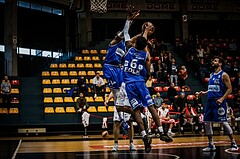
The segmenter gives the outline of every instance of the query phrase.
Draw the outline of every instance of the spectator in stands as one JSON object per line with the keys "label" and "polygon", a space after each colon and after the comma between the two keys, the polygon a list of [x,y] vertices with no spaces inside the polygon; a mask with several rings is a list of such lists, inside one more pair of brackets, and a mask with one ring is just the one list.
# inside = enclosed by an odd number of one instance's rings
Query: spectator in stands
{"label": "spectator in stands", "polygon": [[11,99],[11,84],[9,80],[8,81],[8,76],[4,76],[4,79],[1,84],[1,89],[0,89],[2,96],[2,102],[4,107],[8,107],[8,108],[10,107]]}
{"label": "spectator in stands", "polygon": [[183,108],[187,106],[187,99],[185,93],[182,93],[182,92],[177,96],[176,101],[176,106],[174,108],[176,111],[181,112],[183,111],[181,110],[185,109]]}
{"label": "spectator in stands", "polygon": [[78,79],[77,83],[78,91],[78,93],[83,93],[85,95],[89,94],[88,93],[87,85],[86,84],[86,80],[84,76],[82,76]]}
{"label": "spectator in stands", "polygon": [[160,92],[158,92],[157,91],[156,96],[154,99],[154,104],[156,108],[158,108],[162,106],[162,104],[164,101],[160,94]]}
{"label": "spectator in stands", "polygon": [[237,45],[234,39],[233,38],[229,44],[229,50],[232,51],[236,51],[237,49]]}
{"label": "spectator in stands", "polygon": [[80,92],[79,95],[79,97],[76,102],[76,108],[78,113],[81,113],[86,112],[89,107],[89,106],[83,92]]}
{"label": "spectator in stands", "polygon": [[170,77],[170,83],[173,83],[174,81],[174,83],[177,87],[178,83],[178,64],[177,66],[176,62],[174,58],[172,58],[171,63],[168,68],[168,77]]}
{"label": "spectator in stands", "polygon": [[231,72],[230,77],[236,77],[238,73],[239,71],[240,73],[240,66],[238,62],[239,61],[234,61],[231,68]]}
{"label": "spectator in stands", "polygon": [[151,96],[153,95],[154,91],[154,89],[152,85],[153,81],[152,82],[152,78],[150,75],[147,81],[146,80],[146,85],[148,89]]}
{"label": "spectator in stands", "polygon": [[230,75],[231,73],[231,64],[226,58],[224,61],[223,70]]}
{"label": "spectator in stands", "polygon": [[199,76],[198,77],[202,82],[202,79],[206,78],[209,74],[209,70],[207,64],[205,62],[204,58],[202,58],[201,57],[200,62],[197,67],[198,69],[199,70],[195,73]]}
{"label": "spectator in stands", "polygon": [[186,82],[185,82],[188,77],[188,75],[187,71],[186,66],[182,65],[180,69],[179,70],[178,75],[179,85],[182,89],[185,85],[186,87]]}
{"label": "spectator in stands", "polygon": [[176,102],[176,98],[178,97],[177,91],[175,87],[175,84],[173,83],[171,83],[171,85],[168,89],[167,93],[167,97],[169,100],[171,105],[173,105],[173,107],[176,107],[176,103],[174,102]]}
{"label": "spectator in stands", "polygon": [[236,92],[237,94],[240,89],[240,72],[238,72],[237,75],[234,80],[232,84],[233,88],[233,93],[235,94]]}
{"label": "spectator in stands", "polygon": [[96,98],[99,93],[103,91],[103,92],[105,96],[105,83],[102,77],[100,77],[100,73],[98,72],[96,72],[96,75],[93,79],[93,84],[94,98]]}
{"label": "spectator in stands", "polygon": [[193,106],[196,110],[198,114],[203,114],[204,113],[202,99],[200,98],[202,97],[197,94],[195,94],[195,97],[193,101],[194,102]]}
{"label": "spectator in stands", "polygon": [[198,45],[198,48],[196,50],[198,59],[199,58],[203,58],[205,53],[204,48],[203,50],[202,45]]}
{"label": "spectator in stands", "polygon": [[161,59],[159,59],[155,65],[154,69],[155,73],[155,77],[157,78],[158,82],[165,80],[164,79],[164,71],[165,69],[162,63]]}

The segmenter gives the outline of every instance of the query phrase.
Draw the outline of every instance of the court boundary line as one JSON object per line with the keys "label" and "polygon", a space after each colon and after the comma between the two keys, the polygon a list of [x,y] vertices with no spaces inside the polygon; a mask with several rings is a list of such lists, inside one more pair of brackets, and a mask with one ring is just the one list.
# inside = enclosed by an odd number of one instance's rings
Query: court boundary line
{"label": "court boundary line", "polygon": [[19,140],[19,142],[17,148],[16,148],[14,153],[11,159],[15,159],[16,156],[22,142],[22,140]]}

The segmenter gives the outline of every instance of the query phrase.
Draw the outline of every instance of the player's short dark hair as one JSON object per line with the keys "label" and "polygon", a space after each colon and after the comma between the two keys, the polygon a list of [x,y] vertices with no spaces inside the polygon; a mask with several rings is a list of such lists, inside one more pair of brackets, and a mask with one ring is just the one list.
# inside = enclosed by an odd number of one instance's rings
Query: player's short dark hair
{"label": "player's short dark hair", "polygon": [[213,61],[215,59],[219,59],[219,63],[222,63],[223,66],[224,62],[224,59],[222,57],[218,56],[214,56]]}
{"label": "player's short dark hair", "polygon": [[146,38],[145,38],[141,36],[139,36],[138,38],[137,36],[136,43],[136,49],[138,50],[142,50],[147,46],[147,42]]}

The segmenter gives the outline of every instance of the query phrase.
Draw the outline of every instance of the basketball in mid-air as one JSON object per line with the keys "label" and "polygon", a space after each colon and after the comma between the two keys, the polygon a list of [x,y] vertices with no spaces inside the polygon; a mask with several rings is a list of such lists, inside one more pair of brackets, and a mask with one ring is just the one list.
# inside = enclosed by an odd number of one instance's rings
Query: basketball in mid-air
{"label": "basketball in mid-air", "polygon": [[153,34],[155,30],[155,26],[150,22],[147,22],[143,23],[142,27],[142,31],[143,33],[147,25],[148,26],[152,26],[152,28],[149,32],[148,35],[149,35]]}
{"label": "basketball in mid-air", "polygon": [[108,139],[109,135],[108,130],[107,132],[106,130],[102,132],[102,138],[104,139]]}

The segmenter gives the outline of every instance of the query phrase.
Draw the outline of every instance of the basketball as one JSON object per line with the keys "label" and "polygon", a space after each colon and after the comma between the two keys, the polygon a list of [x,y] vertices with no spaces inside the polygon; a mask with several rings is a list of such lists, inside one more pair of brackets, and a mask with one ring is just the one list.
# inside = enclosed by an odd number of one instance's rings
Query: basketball
{"label": "basketball", "polygon": [[106,130],[102,132],[102,138],[104,139],[108,139],[109,134],[108,131],[107,132]]}
{"label": "basketball", "polygon": [[142,28],[142,32],[144,32],[146,26],[153,26],[153,28],[149,31],[148,35],[149,35],[153,34],[155,30],[155,26],[150,22],[145,22],[144,24],[143,22]]}

